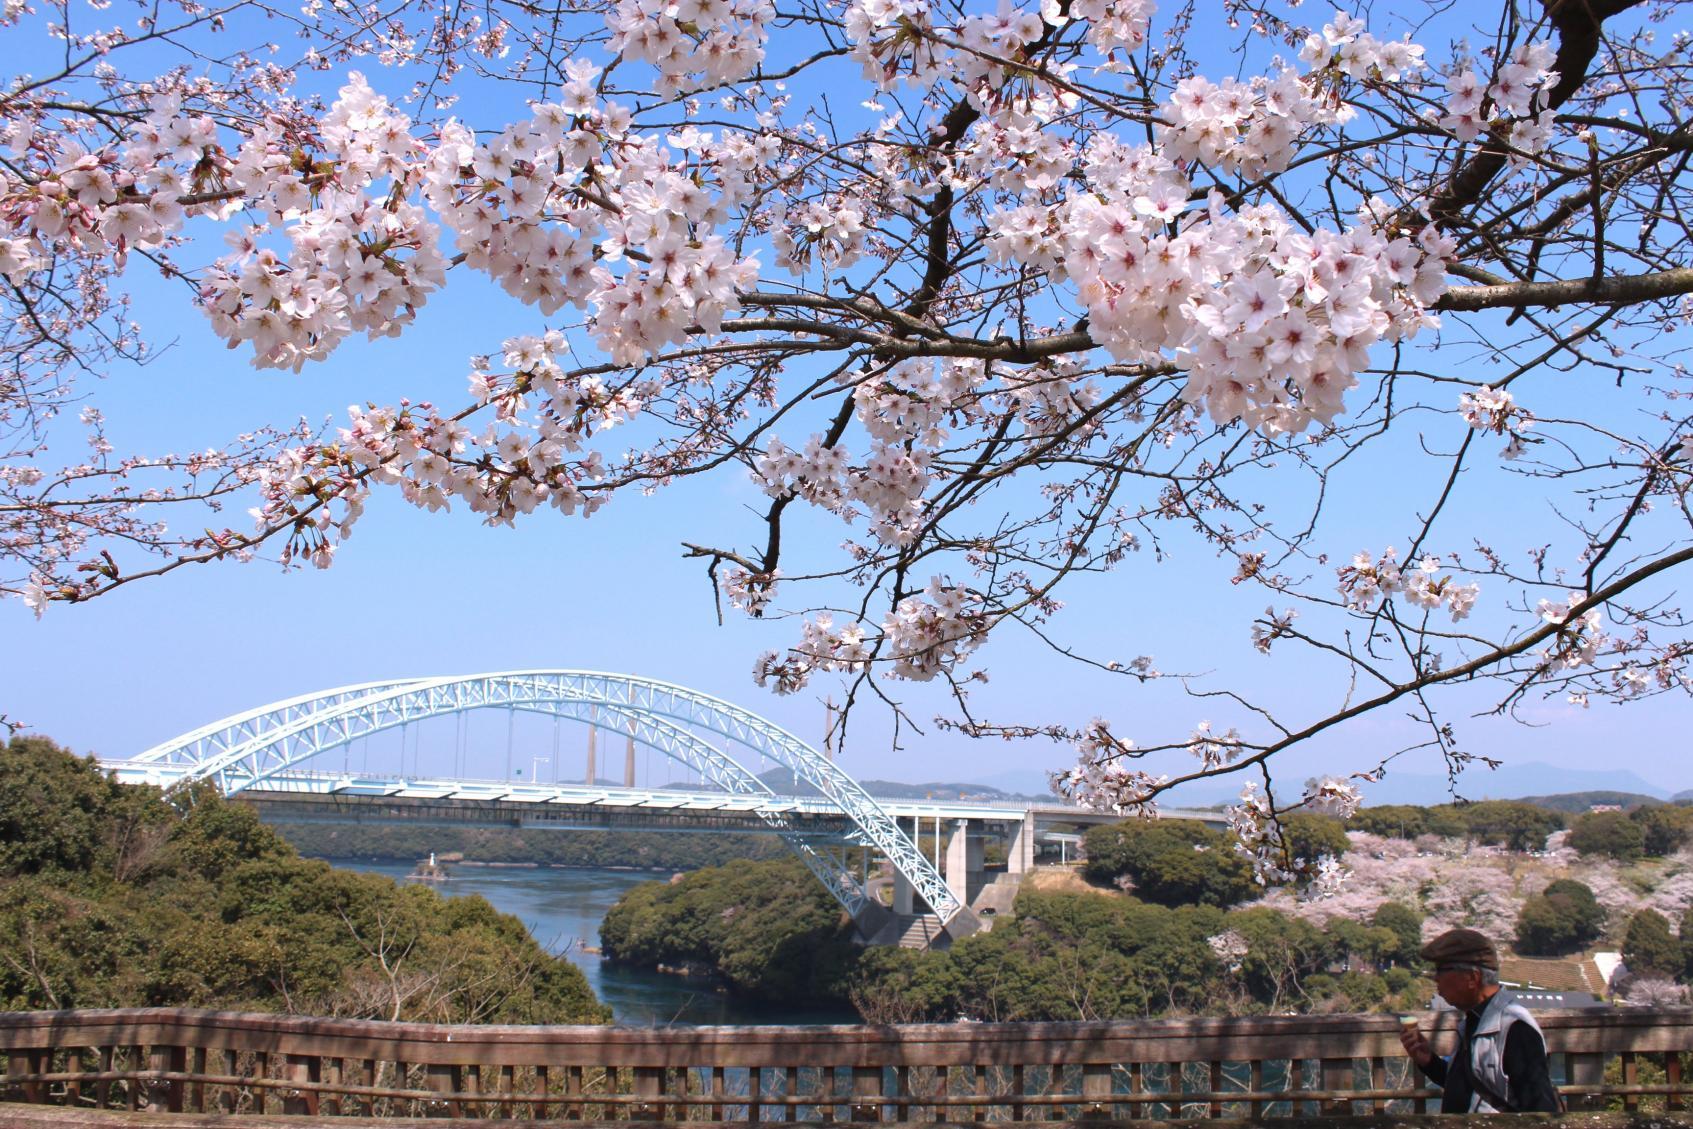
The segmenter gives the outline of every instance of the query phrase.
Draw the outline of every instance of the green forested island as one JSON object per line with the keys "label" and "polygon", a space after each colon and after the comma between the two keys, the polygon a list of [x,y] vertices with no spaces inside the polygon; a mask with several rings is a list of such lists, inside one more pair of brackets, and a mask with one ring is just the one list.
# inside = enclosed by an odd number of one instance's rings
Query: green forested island
{"label": "green forested island", "polygon": [[1353,873],[1340,895],[1313,901],[1259,886],[1223,834],[1194,821],[1128,821],[1089,830],[1080,868],[1026,879],[1010,916],[940,952],[860,948],[829,896],[792,860],[697,871],[671,883],[637,886],[605,917],[601,937],[606,957],[645,966],[683,966],[719,974],[737,991],[770,999],[851,1004],[871,1021],[1024,1020],[1150,1017],[1165,1014],[1399,1010],[1425,1007],[1432,987],[1416,974],[1422,932],[1461,923],[1484,928],[1514,957],[1579,963],[1590,950],[1620,951],[1631,975],[1610,989],[1621,997],[1679,998],[1693,978],[1693,809],[1659,804],[1567,815],[1531,804],[1502,801],[1425,808],[1406,806],[1364,809],[1347,824],[1320,816],[1294,815],[1284,825],[1290,848],[1299,855],[1335,854]]}
{"label": "green forested island", "polygon": [[939,952],[857,946],[837,905],[796,860],[699,870],[674,882],[644,884],[628,893],[604,920],[600,939],[607,958],[646,965],[692,966],[718,973],[737,991],[768,999],[852,1004],[868,1021],[1035,1020],[1149,1016],[1200,1011],[1374,1010],[1421,1006],[1426,991],[1412,973],[1422,916],[1405,906],[1383,906],[1369,923],[1338,922],[1325,931],[1266,907],[1230,911],[1211,904],[1171,907],[1093,891],[1049,892],[1026,888],[1017,899],[1015,916]]}
{"label": "green forested island", "polygon": [[40,737],[13,737],[0,751],[0,1006],[15,1010],[134,1006],[187,1006],[436,1022],[595,1023],[611,1019],[574,964],[546,953],[515,917],[500,914],[480,897],[444,899],[431,889],[336,869],[301,856],[246,806],[225,801],[209,786],[167,803],[157,789],[117,785],[87,761]]}
{"label": "green forested island", "polygon": [[480,828],[424,827],[402,824],[307,824],[278,821],[270,825],[302,854],[315,858],[414,861],[432,854],[457,855],[470,862],[566,867],[655,869],[673,871],[785,856],[788,850],[775,836],[731,833],[697,834],[669,834],[658,832],[521,830],[513,828]]}

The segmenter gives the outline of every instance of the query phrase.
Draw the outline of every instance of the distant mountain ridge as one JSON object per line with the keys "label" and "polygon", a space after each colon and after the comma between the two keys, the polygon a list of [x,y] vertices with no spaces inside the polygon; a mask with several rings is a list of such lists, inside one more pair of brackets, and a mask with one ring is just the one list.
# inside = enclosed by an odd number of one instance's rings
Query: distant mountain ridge
{"label": "distant mountain ridge", "polygon": [[1639,793],[1600,790],[1553,795],[1520,797],[1522,802],[1571,814],[1585,813],[1596,806],[1615,806],[1629,811],[1642,806],[1662,805],[1665,801],[1656,797]]}
{"label": "distant mountain ridge", "polygon": [[[1573,769],[1537,762],[1504,765],[1495,770],[1473,769],[1459,777],[1455,796],[1464,800],[1518,799],[1569,812],[1584,811],[1593,804],[1615,804],[1627,808],[1650,802],[1693,800],[1693,789],[1672,793],[1627,770]],[[995,773],[978,782],[950,781],[915,783],[870,779],[859,781],[871,795],[889,799],[958,799],[988,801],[1053,801],[1052,792],[1035,786],[1047,774],[1027,769]],[[1391,771],[1380,783],[1363,785],[1365,804],[1408,804],[1427,806],[1453,802],[1454,794],[1445,775]],[[1165,806],[1200,808],[1232,802],[1239,796],[1239,783],[1230,778],[1184,786],[1167,797]],[[778,794],[815,795],[817,790],[796,782],[790,769],[777,766],[759,777]]]}
{"label": "distant mountain ridge", "polygon": [[[1365,805],[1396,804],[1430,806],[1462,800],[1515,799],[1570,813],[1585,811],[1594,804],[1614,804],[1628,809],[1647,803],[1693,801],[1693,788],[1672,794],[1628,770],[1570,769],[1538,762],[1505,765],[1495,770],[1473,769],[1458,778],[1456,798],[1445,775],[1392,772],[1379,783],[1362,785]],[[1036,786],[1047,774],[1033,770],[1013,770],[992,774],[981,782],[939,781],[916,783],[871,779],[859,782],[873,797],[897,800],[937,799],[988,802],[1054,802],[1055,795]],[[1230,777],[1186,785],[1165,796],[1162,806],[1178,808],[1214,808],[1237,800],[1240,785]],[[820,794],[812,785],[797,781],[791,769],[777,766],[758,776],[776,794],[802,796]],[[695,783],[685,787],[711,790],[711,784]]]}
{"label": "distant mountain ridge", "polygon": [[[1052,795],[1031,795],[1007,791],[983,784],[952,782],[909,783],[865,778],[858,783],[871,795],[879,798],[909,800],[936,799],[996,802],[1052,800]],[[818,790],[810,784],[796,781],[793,771],[785,767],[776,767],[758,775],[776,794],[799,796],[818,795]]]}

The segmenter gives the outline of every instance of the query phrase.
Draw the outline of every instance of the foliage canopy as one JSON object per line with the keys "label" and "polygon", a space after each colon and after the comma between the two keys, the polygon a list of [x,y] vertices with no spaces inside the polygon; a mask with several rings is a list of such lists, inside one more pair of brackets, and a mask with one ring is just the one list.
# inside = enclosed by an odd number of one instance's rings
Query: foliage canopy
{"label": "foliage canopy", "polygon": [[223,800],[207,786],[186,797],[186,811],[166,803],[155,789],[120,785],[101,775],[93,763],[34,736],[11,738],[0,758],[0,1008],[191,1006],[437,1022],[594,1023],[610,1019],[573,963],[543,951],[517,919],[497,912],[481,897],[443,898],[433,890],[304,860],[245,806]]}

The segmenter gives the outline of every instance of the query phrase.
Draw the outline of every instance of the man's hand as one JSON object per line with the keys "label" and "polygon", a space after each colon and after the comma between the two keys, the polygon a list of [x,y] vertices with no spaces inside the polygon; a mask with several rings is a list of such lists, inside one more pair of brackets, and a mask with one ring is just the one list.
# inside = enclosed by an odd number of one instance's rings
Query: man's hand
{"label": "man's hand", "polygon": [[1400,1041],[1406,1052],[1419,1067],[1426,1068],[1435,1057],[1428,1040],[1416,1024],[1403,1024],[1400,1029]]}

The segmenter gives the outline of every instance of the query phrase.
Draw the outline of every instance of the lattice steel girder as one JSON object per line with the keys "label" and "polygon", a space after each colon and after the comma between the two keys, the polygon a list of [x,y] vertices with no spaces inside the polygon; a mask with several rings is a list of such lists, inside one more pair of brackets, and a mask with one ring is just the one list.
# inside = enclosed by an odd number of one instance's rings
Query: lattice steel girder
{"label": "lattice steel girder", "polygon": [[[303,696],[217,722],[147,751],[140,759],[190,767],[190,777],[212,779],[226,794],[252,786],[329,749],[366,735],[433,716],[501,706],[565,714],[564,707],[597,705],[611,710],[641,731],[636,739],[697,768],[720,785],[745,795],[745,768],[712,745],[699,762],[676,754],[686,747],[661,733],[650,721],[659,717],[717,734],[784,765],[841,809],[856,826],[848,840],[879,848],[946,924],[964,908],[933,866],[857,782],[797,738],[755,714],[688,688],[632,676],[579,671],[519,671],[467,676],[370,683]],[[831,891],[855,887],[843,901],[853,913],[863,904],[863,884],[809,847],[796,850]]]}

